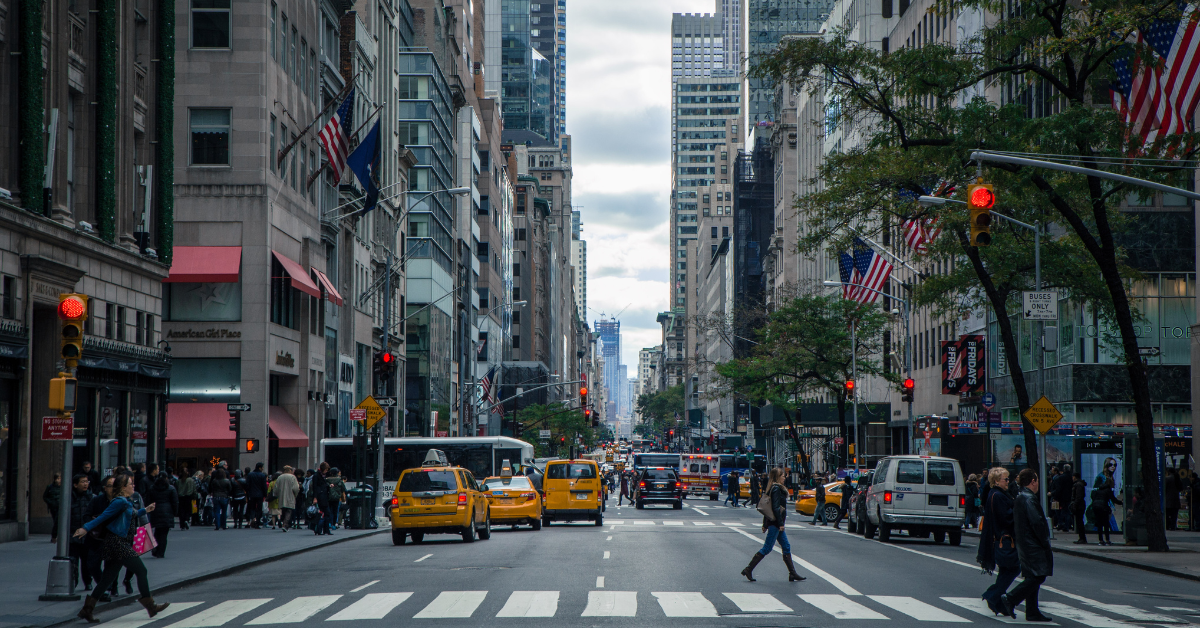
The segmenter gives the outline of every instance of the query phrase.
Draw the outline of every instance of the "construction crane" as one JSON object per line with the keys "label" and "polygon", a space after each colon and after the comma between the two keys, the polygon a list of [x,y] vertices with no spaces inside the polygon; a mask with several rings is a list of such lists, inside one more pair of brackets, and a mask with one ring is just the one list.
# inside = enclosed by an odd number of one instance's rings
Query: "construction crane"
{"label": "construction crane", "polygon": [[621,314],[632,305],[632,302],[628,304],[615,314],[610,317],[607,313],[596,309],[589,306],[586,308],[600,315],[601,318],[608,318],[612,320],[617,320],[620,315]]}

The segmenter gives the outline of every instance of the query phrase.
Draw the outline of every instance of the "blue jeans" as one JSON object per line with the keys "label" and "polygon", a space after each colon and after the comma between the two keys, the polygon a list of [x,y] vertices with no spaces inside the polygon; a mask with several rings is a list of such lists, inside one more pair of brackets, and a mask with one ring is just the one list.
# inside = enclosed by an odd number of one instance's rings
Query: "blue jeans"
{"label": "blue jeans", "polygon": [[785,532],[782,528],[770,525],[767,529],[767,534],[765,542],[762,548],[758,553],[764,556],[768,555],[772,551],[777,539],[781,548],[785,554],[790,554],[790,543]]}
{"label": "blue jeans", "polygon": [[227,498],[213,498],[213,517],[215,529],[226,529],[226,518],[229,501]]}
{"label": "blue jeans", "polygon": [[813,519],[812,523],[814,526],[819,518],[823,525],[824,524],[827,523],[825,516],[825,502],[818,502],[816,505]]}

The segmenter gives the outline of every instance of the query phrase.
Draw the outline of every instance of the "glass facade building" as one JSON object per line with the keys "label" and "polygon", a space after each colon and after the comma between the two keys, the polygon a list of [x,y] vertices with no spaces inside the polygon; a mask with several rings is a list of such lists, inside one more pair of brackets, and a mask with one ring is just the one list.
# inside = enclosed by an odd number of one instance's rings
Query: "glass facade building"
{"label": "glass facade building", "polygon": [[[783,36],[819,32],[821,25],[830,12],[834,0],[748,0],[747,11],[747,48],[751,69],[756,59],[764,57],[773,52]],[[774,83],[768,79],[748,77],[748,122],[752,125],[762,121],[773,121],[773,109]]]}
{"label": "glass facade building", "polygon": [[536,133],[553,144],[565,131],[565,0],[547,0],[542,2],[525,0],[501,0],[501,94],[502,112],[506,130],[526,130]]}

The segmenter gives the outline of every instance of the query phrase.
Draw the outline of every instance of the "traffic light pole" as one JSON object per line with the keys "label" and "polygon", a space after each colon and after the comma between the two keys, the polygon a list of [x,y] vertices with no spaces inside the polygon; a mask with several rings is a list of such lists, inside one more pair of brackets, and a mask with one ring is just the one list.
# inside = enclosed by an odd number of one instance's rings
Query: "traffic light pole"
{"label": "traffic light pole", "polygon": [[857,379],[857,339],[856,335],[857,321],[853,320],[851,326],[852,354],[852,379],[855,383],[852,399],[852,409],[855,451],[853,456],[854,460],[854,467],[857,475],[859,468],[859,452],[861,448],[858,443],[859,439]]}

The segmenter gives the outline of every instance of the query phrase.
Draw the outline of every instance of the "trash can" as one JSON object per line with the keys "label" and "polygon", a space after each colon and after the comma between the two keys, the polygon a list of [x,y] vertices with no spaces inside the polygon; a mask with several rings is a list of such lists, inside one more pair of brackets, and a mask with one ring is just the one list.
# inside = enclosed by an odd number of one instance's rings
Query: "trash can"
{"label": "trash can", "polygon": [[374,494],[370,486],[359,486],[347,491],[348,510],[347,519],[347,527],[355,529],[377,528],[375,519]]}

